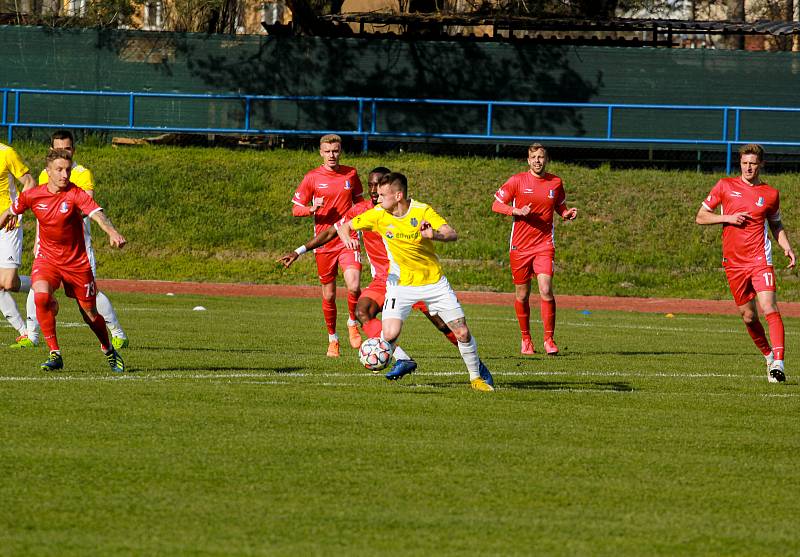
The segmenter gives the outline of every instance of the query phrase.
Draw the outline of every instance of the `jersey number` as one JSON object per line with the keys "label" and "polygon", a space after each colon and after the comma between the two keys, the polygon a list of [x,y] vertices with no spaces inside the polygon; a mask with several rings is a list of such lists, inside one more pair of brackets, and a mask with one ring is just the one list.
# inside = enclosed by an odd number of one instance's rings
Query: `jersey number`
{"label": "jersey number", "polygon": [[774,277],[773,273],[769,272],[764,272],[763,276],[766,286],[770,287],[774,286]]}
{"label": "jersey number", "polygon": [[390,309],[395,309],[396,302],[396,298],[392,298],[391,301],[391,308],[389,303],[391,299],[386,299],[383,308],[383,310]]}
{"label": "jersey number", "polygon": [[85,284],[84,285],[86,293],[86,298],[89,298],[96,295],[96,287],[94,282],[90,282]]}

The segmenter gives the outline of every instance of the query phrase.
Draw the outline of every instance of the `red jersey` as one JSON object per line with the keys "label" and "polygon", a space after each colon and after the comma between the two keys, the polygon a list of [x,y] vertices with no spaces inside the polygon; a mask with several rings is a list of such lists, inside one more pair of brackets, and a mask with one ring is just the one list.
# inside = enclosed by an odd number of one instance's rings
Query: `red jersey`
{"label": "red jersey", "polygon": [[54,194],[48,191],[46,185],[38,186],[23,192],[19,195],[11,208],[12,213],[19,215],[30,208],[38,220],[38,245],[35,255],[36,259],[48,260],[61,266],[89,265],[84,239],[83,216],[89,216],[102,209],[89,194],[70,182],[66,189]]}
{"label": "red jersey", "polygon": [[751,215],[742,226],[723,223],[723,265],[727,267],[759,267],[772,264],[772,249],[769,234],[768,221],[776,222],[780,221],[779,192],[767,184],[750,185],[738,177],[719,180],[703,203],[704,208],[713,211],[721,205],[722,214],[732,214],[740,212],[747,212]]}
{"label": "red jersey", "polygon": [[[350,208],[362,198],[363,188],[355,168],[339,165],[337,169],[333,171],[321,166],[307,173],[293,196],[293,203],[302,206],[307,206],[316,198],[324,198],[323,205],[314,214],[314,236],[338,222]],[[341,240],[337,237],[326,245],[316,249],[315,252],[323,253],[340,251],[343,247]]]}
{"label": "red jersey", "polygon": [[512,176],[495,192],[495,199],[499,202],[519,208],[531,204],[531,212],[525,216],[513,216],[513,221],[510,239],[510,250],[538,252],[554,251],[554,234],[553,215],[556,211],[560,214],[567,209],[565,202],[565,193],[560,177],[547,173],[541,178],[534,176],[529,170]]}
{"label": "red jersey", "polygon": [[[381,279],[385,282],[388,276],[390,263],[382,235],[378,232],[367,230],[362,230],[362,237],[365,250],[369,259],[372,279]],[[365,199],[350,208],[340,222],[343,223],[375,207],[371,199]]]}

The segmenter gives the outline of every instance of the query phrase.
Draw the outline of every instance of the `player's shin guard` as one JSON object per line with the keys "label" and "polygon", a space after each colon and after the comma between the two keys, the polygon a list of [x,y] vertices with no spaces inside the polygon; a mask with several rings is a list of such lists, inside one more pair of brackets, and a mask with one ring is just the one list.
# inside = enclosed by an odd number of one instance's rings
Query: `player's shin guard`
{"label": "player's shin guard", "polygon": [[0,290],[0,310],[5,317],[14,329],[16,329],[20,335],[25,335],[26,333],[25,323],[17,307],[15,300],[9,292],[4,290]]}
{"label": "player's shin guard", "polygon": [[35,293],[31,290],[28,294],[26,302],[26,323],[27,335],[30,340],[34,342],[38,342],[39,330],[38,332],[39,324],[37,318],[37,309],[35,301]]}
{"label": "player's shin guard", "polygon": [[768,340],[767,339],[765,331],[759,319],[757,317],[750,323],[745,323],[746,328],[754,343],[761,352],[765,356],[771,353],[772,349]]}
{"label": "player's shin guard", "polygon": [[27,293],[31,292],[31,288],[32,284],[31,277],[27,275],[21,275],[20,278],[20,285],[19,292],[23,293]]}
{"label": "player's shin guard", "polygon": [[472,334],[469,341],[465,343],[458,341],[458,346],[459,350],[468,370],[471,381],[480,377],[479,368],[480,362],[477,350],[477,342]]}
{"label": "player's shin guard", "polygon": [[368,338],[376,338],[381,336],[382,328],[382,323],[380,319],[372,318],[363,325],[362,329]]}
{"label": "player's shin guard", "polygon": [[772,345],[772,349],[775,360],[784,360],[784,339],[785,333],[782,318],[779,312],[776,311],[765,315],[769,330],[769,334]]}
{"label": "player's shin guard", "polygon": [[530,338],[530,308],[529,299],[524,301],[515,300],[514,306],[516,315],[519,323],[522,338]]}
{"label": "player's shin guard", "polygon": [[556,313],[556,304],[555,299],[549,300],[540,299],[540,308],[543,325],[543,336],[544,340],[552,339],[554,334]]}
{"label": "player's shin guard", "polygon": [[56,333],[55,310],[54,299],[50,293],[35,292],[34,296],[36,309],[36,315],[41,328],[44,339],[51,351],[58,351],[59,349]]}
{"label": "player's shin guard", "polygon": [[124,337],[125,335],[114,309],[108,297],[103,292],[97,292],[96,297],[96,304],[98,313],[102,316],[108,328],[114,336]]}
{"label": "player's shin guard", "polygon": [[348,291],[347,294],[347,301],[348,305],[349,317],[350,321],[353,322],[357,321],[355,311],[358,299],[360,292],[355,293]]}
{"label": "player's shin guard", "polygon": [[100,342],[102,352],[107,353],[111,347],[105,320],[98,312],[93,320],[87,315],[86,310],[82,308],[81,314],[83,319],[92,330]]}
{"label": "player's shin guard", "polygon": [[322,302],[322,310],[327,329],[329,335],[332,335],[336,333],[336,328],[337,310],[335,300],[330,301],[323,299]]}

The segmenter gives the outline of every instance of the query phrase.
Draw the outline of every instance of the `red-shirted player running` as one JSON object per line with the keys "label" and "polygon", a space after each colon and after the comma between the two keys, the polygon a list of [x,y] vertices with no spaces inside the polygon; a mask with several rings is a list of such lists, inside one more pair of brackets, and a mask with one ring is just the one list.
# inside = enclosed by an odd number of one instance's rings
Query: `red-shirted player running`
{"label": "red-shirted player running", "polygon": [[44,371],[63,369],[63,361],[57,339],[55,319],[58,309],[53,293],[63,282],[66,295],[76,299],[81,315],[100,341],[102,350],[113,372],[125,372],[124,361],[110,343],[104,319],[97,311],[95,302],[96,288],[84,241],[83,230],[83,216],[91,217],[108,235],[112,246],[122,248],[126,242],[125,238],[118,232],[92,197],[69,181],[72,162],[71,151],[53,148],[47,155],[48,183],[22,192],[10,208],[0,215],[0,227],[4,226],[9,219],[30,209],[39,221],[39,243],[32,269],[32,288],[35,293],[36,313],[45,339],[50,349],[49,359],[40,366]]}
{"label": "red-shirted player running", "polygon": [[[320,154],[323,160],[323,165],[307,173],[293,196],[293,215],[298,217],[313,216],[315,235],[332,226],[355,204],[362,200],[362,186],[355,168],[338,164],[341,153],[341,138],[333,133],[320,138]],[[327,356],[339,357],[339,343],[336,327],[337,310],[335,302],[338,267],[342,267],[346,286],[349,312],[348,329],[350,345],[357,349],[362,341],[356,325],[355,308],[360,292],[360,275],[361,269],[360,252],[346,249],[341,240],[337,239],[315,250],[315,254],[319,278],[322,285],[322,309],[329,337]]]}
{"label": "red-shirted player running", "polygon": [[[775,383],[785,381],[784,362],[784,325],[776,304],[775,279],[769,229],[789,260],[789,268],[794,267],[796,259],[781,221],[779,192],[760,179],[764,150],[760,145],[748,144],[739,148],[741,177],[720,179],[701,206],[696,217],[696,222],[702,225],[723,224],[723,264],[731,292],[750,336],[767,360],[767,380]],[[757,313],[756,297],[768,324],[771,347]],[[719,205],[722,213],[714,212]]]}
{"label": "red-shirted player running", "polygon": [[545,146],[535,143],[528,147],[528,171],[514,175],[496,192],[492,210],[501,214],[514,216],[510,241],[510,264],[515,290],[515,309],[521,332],[521,354],[536,353],[530,335],[530,305],[531,279],[535,275],[538,285],[544,333],[544,348],[547,354],[554,355],[559,352],[553,338],[555,325],[556,306],[552,285],[554,269],[554,232],[553,215],[556,211],[564,220],[574,220],[577,215],[577,208],[568,208],[565,202],[565,194],[560,177],[544,172],[549,159]]}

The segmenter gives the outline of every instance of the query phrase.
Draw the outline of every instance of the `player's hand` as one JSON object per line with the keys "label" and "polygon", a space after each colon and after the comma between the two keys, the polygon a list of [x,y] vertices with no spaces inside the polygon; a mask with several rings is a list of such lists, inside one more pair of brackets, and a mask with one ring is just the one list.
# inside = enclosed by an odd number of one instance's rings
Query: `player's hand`
{"label": "player's hand", "polygon": [[422,221],[420,225],[420,233],[423,238],[429,239],[433,239],[434,235],[434,231],[430,223],[426,221]]}
{"label": "player's hand", "polygon": [[296,252],[292,251],[277,260],[279,262],[283,264],[287,269],[300,257]]}
{"label": "player's hand", "polygon": [[526,205],[518,208],[516,207],[512,209],[512,215],[517,216],[527,216],[531,211],[531,205],[530,203]]}
{"label": "player's hand", "polygon": [[787,267],[789,269],[794,268],[796,263],[796,257],[792,249],[790,248],[784,250],[785,256],[789,259],[790,263]]}
{"label": "player's hand", "polygon": [[310,208],[310,211],[313,215],[319,208],[323,207],[324,203],[324,197],[319,197],[312,200],[312,204]]}
{"label": "player's hand", "polygon": [[743,225],[750,216],[749,212],[738,212],[728,216],[728,223],[738,226]]}
{"label": "player's hand", "polygon": [[121,248],[125,246],[127,242],[125,238],[117,232],[115,232],[109,235],[109,237],[111,246],[117,248]]}
{"label": "player's hand", "polygon": [[18,217],[17,215],[9,214],[6,223],[4,227],[6,231],[10,231],[17,227]]}
{"label": "player's hand", "polygon": [[562,218],[565,220],[574,220],[577,216],[578,212],[577,208],[573,207],[568,209],[563,213]]}
{"label": "player's hand", "polygon": [[345,239],[342,239],[343,244],[347,249],[357,251],[355,250],[360,250],[359,240],[356,238],[349,237]]}

